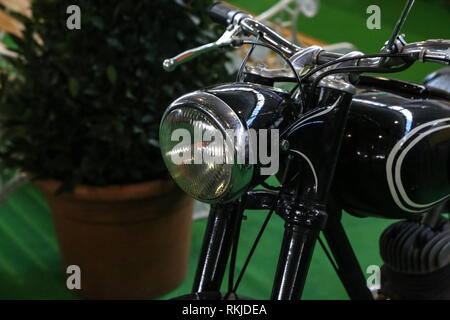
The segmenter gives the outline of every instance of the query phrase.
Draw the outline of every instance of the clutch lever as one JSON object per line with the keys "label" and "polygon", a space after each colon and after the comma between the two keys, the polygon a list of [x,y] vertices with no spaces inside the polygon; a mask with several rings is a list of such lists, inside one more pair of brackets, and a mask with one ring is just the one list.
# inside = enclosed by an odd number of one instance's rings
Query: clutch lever
{"label": "clutch lever", "polygon": [[228,28],[223,34],[217,41],[213,42],[191,49],[185,51],[172,58],[166,59],[163,62],[163,67],[165,71],[170,72],[176,69],[176,67],[214,49],[215,49],[233,45],[233,37],[241,32],[241,27],[238,25],[233,25],[232,27]]}

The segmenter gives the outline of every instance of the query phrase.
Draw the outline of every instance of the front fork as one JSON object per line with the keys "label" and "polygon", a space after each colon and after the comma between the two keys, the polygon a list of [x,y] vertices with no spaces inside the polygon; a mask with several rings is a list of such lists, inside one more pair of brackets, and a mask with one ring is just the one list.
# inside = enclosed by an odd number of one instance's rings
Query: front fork
{"label": "front fork", "polygon": [[234,202],[223,205],[211,206],[198,265],[192,291],[194,293],[216,292],[220,291],[220,287],[222,283],[234,236],[237,227],[239,222],[237,211],[241,209],[238,203]]}
{"label": "front fork", "polygon": [[315,245],[321,231],[324,235],[332,256],[337,266],[338,276],[351,300],[373,300],[372,295],[366,284],[361,268],[341,223],[341,209],[332,202],[327,207],[327,212],[318,208],[312,209],[301,208],[293,209],[289,207],[283,209],[288,218],[285,224],[285,230],[271,297],[274,300],[296,300],[301,298]]}
{"label": "front fork", "polygon": [[[320,232],[322,230],[339,271],[338,275],[350,298],[369,300],[373,298],[366,285],[366,281],[349,241],[340,222],[340,208],[330,207],[328,214],[321,210],[313,210],[308,212],[305,208],[292,212],[290,207],[282,206],[281,216],[290,217],[285,224],[285,230],[272,292],[271,298],[279,300],[291,300],[300,299],[302,294],[313,251]],[[239,226],[239,215],[235,210],[243,210],[235,203],[211,207],[192,292],[199,293],[219,292],[224,276],[232,245],[234,233]],[[276,195],[271,195],[267,192],[255,192],[252,196],[246,198],[252,201],[247,208],[256,209],[269,209],[276,200]]]}
{"label": "front fork", "polygon": [[[293,300],[301,298],[307,274],[316,242],[321,230],[324,230],[325,237],[338,266],[338,274],[351,299],[371,299],[371,292],[367,289],[364,277],[350,245],[340,223],[340,210],[332,210],[326,214],[328,194],[338,157],[352,94],[345,92],[341,92],[335,106],[327,112],[322,112],[325,116],[322,123],[329,124],[315,129],[315,139],[328,142],[325,147],[318,146],[319,150],[309,150],[318,155],[315,164],[318,169],[317,176],[320,183],[320,188],[299,184],[294,198],[276,203],[277,208],[276,212],[285,220],[285,229],[272,291],[271,299],[280,300]],[[193,288],[193,293],[219,292],[233,242],[235,232],[239,230],[241,222],[239,218],[243,214],[238,210],[251,209],[265,209],[274,207],[273,201],[281,201],[276,197],[270,197],[267,192],[255,192],[253,197],[246,196],[246,206],[240,206],[238,201],[212,207],[210,212]],[[310,195],[311,190],[315,193]]]}
{"label": "front fork", "polygon": [[301,297],[315,245],[320,232],[324,228],[327,218],[327,214],[323,211],[315,209],[310,210],[299,208],[298,209],[292,208],[288,205],[284,210],[285,220],[285,229],[272,292],[271,299],[276,300],[296,300]]}

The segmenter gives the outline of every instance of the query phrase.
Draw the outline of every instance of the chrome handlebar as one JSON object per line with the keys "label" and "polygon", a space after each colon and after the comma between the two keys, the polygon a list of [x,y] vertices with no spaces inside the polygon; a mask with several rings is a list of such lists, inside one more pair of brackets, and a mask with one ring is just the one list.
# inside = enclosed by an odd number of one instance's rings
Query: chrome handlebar
{"label": "chrome handlebar", "polygon": [[[203,45],[196,48],[185,51],[172,58],[164,60],[163,67],[166,71],[172,71],[179,65],[214,49],[229,46],[234,46],[241,35],[252,36],[258,36],[263,41],[279,49],[285,56],[291,60],[295,68],[300,72],[307,66],[311,66],[323,64],[341,58],[342,54],[325,51],[323,48],[316,46],[306,48],[302,48],[292,43],[248,14],[243,12],[237,12],[233,17],[227,29],[221,37],[215,42]],[[408,44],[404,41],[403,36],[398,36],[400,45],[397,45],[397,53],[405,53],[410,55],[409,59],[418,60],[422,62],[431,62],[443,64],[450,64],[450,40],[430,40]],[[375,58],[361,58],[358,64],[360,66],[372,66],[374,67],[388,64],[389,59]],[[391,65],[398,64],[398,59],[390,61]]]}
{"label": "chrome handlebar", "polygon": [[418,61],[423,62],[431,62],[441,64],[450,64],[450,40],[436,39],[438,40],[428,40],[420,42],[412,43],[404,45],[401,49],[401,53],[411,54],[416,56]]}

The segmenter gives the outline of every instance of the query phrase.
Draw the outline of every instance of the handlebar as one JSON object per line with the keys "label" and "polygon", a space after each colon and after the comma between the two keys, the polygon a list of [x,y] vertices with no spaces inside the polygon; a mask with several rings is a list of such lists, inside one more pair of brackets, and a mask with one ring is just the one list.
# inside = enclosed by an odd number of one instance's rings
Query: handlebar
{"label": "handlebar", "polygon": [[221,2],[214,2],[209,8],[208,13],[212,20],[220,24],[226,25],[230,24],[233,20],[233,17],[238,13],[246,13],[244,12],[228,6],[224,4]]}
{"label": "handlebar", "polygon": [[[244,11],[238,10],[220,2],[216,2],[210,7],[209,14],[216,22],[227,25],[239,25],[245,33],[255,36],[259,35],[262,40],[276,47],[281,51],[289,58],[305,49],[297,46],[281,36],[277,33],[252,17],[252,16]],[[450,64],[450,40],[428,40],[428,41],[406,44],[403,48],[399,48],[399,53],[409,54],[408,60],[418,60],[422,62],[430,62],[444,64]],[[341,54],[322,50],[315,55],[314,63],[320,65],[338,59],[344,55]],[[370,64],[375,64],[380,61],[371,59]]]}
{"label": "handlebar", "polygon": [[[215,42],[211,43],[192,49],[186,51],[170,59],[164,61],[163,66],[166,71],[172,71],[179,65],[210,50],[227,46],[235,46],[239,41],[235,38],[242,34],[258,37],[263,41],[277,48],[284,56],[290,60],[296,69],[302,70],[307,65],[320,65],[337,60],[344,56],[341,54],[327,51],[320,47],[315,46],[302,48],[292,43],[244,11],[229,6],[220,2],[216,2],[211,5],[209,9],[209,14],[214,21],[226,25],[227,29],[223,35]],[[407,44],[403,38],[397,52],[405,55],[405,62],[412,62],[418,60],[422,62],[431,62],[445,64],[450,64],[450,40],[430,40],[422,42]],[[402,63],[402,59],[362,58],[357,65],[362,66],[378,67],[382,65],[385,66],[397,66]],[[353,52],[353,56],[359,53]]]}
{"label": "handlebar", "polygon": [[[220,2],[215,2],[210,8],[208,13],[213,20],[229,27],[232,25],[240,27],[242,31],[248,35],[259,36],[261,40],[277,48],[289,59],[295,55],[300,56],[301,53],[307,51],[310,55],[310,59],[313,50],[306,50],[292,43],[256,19],[248,13],[244,11],[235,9]],[[343,54],[326,51],[321,48],[316,47],[316,51],[313,60],[307,61],[303,57],[302,63],[304,64],[308,62],[312,64],[324,64],[328,62],[333,61],[343,56]]]}
{"label": "handlebar", "polygon": [[417,60],[424,62],[430,62],[442,64],[450,64],[450,41],[448,40],[436,39],[438,40],[427,40],[425,41],[407,44],[402,48],[401,52],[411,54],[417,57]]}
{"label": "handlebar", "polygon": [[301,49],[301,48],[290,42],[271,29],[252,17],[249,13],[241,10],[238,10],[220,2],[215,2],[210,8],[208,13],[213,20],[221,24],[228,26],[233,25],[241,27],[243,31],[249,35],[257,36],[259,35],[262,40],[270,44],[275,46],[283,52],[287,57],[291,56]]}

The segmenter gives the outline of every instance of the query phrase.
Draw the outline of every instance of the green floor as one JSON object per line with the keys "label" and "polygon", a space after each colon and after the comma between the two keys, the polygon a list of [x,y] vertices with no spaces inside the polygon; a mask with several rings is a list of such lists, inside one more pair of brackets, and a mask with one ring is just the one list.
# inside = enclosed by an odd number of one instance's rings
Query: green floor
{"label": "green floor", "polygon": [[[0,299],[60,299],[77,298],[74,294],[65,288],[65,281],[49,210],[39,191],[33,185],[28,185],[9,198],[8,202],[0,209]],[[263,236],[241,285],[241,294],[262,299],[267,298],[270,294],[271,286],[282,236],[283,224],[279,217],[274,216]],[[345,215],[344,222],[364,271],[368,265],[380,264],[377,241],[380,233],[391,222],[368,218],[362,220]],[[345,293],[322,250],[318,247],[314,255],[304,295],[306,299],[348,298]],[[188,292],[192,284],[197,259],[200,249],[206,220],[201,220],[194,223],[193,227],[191,257],[188,277],[182,286],[163,298],[169,298]],[[248,212],[248,219],[244,222],[237,265],[239,270],[265,216],[264,212]]]}
{"label": "green floor", "polygon": [[[28,185],[9,198],[8,202],[0,208],[0,299],[64,299],[77,298],[74,294],[65,288],[65,278],[62,271],[58,248],[48,208],[40,193],[32,185]],[[352,42],[362,51],[368,53],[377,52],[390,33],[404,1],[346,0],[322,0],[319,15],[312,19],[303,19],[299,25],[299,30],[328,43],[344,41]],[[240,293],[251,297],[264,299],[270,295],[272,281],[282,237],[283,225],[281,220],[275,216],[264,235],[242,282]],[[450,14],[448,5],[443,0],[425,1],[417,1],[412,11],[405,30],[408,41],[416,41],[428,38],[450,38],[449,29]],[[364,271],[370,265],[379,265],[381,261],[378,252],[378,239],[381,232],[392,222],[373,218],[359,219],[345,215],[343,222]],[[314,254],[304,293],[304,299],[346,299],[347,295],[320,247],[318,247]],[[201,244],[206,221],[202,220],[194,223],[193,227],[191,257],[188,277],[181,287],[162,298],[168,298],[189,292],[192,284],[195,267]],[[237,268],[239,270],[265,215],[261,213],[249,212],[242,231]],[[372,30],[365,29],[365,10],[369,4],[377,4],[381,7],[382,17],[382,30]],[[403,79],[421,81],[426,74],[439,67],[420,64],[399,76]],[[230,1],[253,12],[260,12],[269,7],[273,0],[263,0],[243,1]]]}

